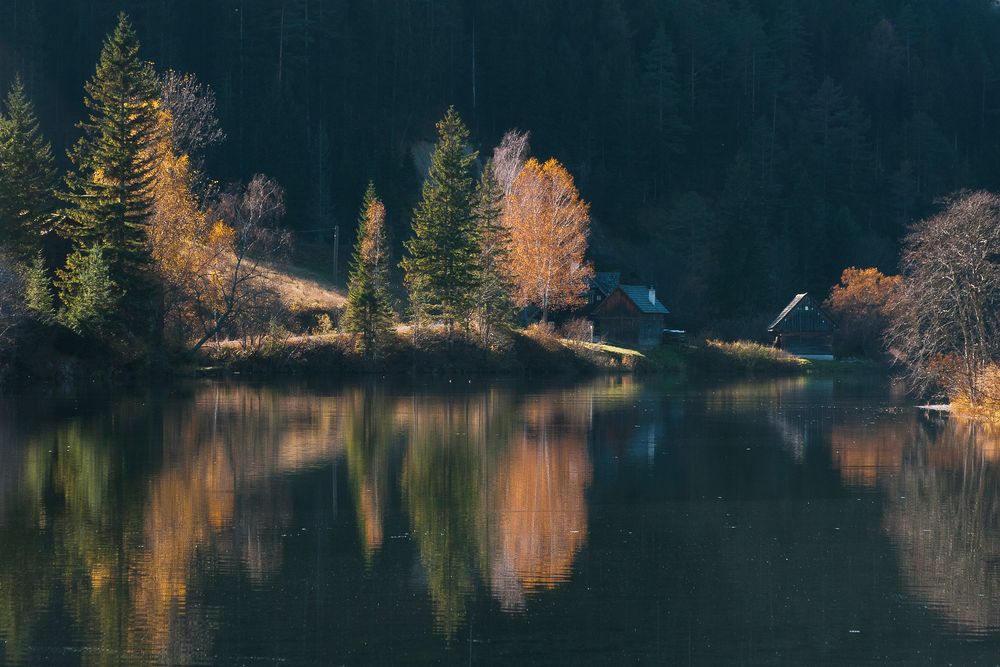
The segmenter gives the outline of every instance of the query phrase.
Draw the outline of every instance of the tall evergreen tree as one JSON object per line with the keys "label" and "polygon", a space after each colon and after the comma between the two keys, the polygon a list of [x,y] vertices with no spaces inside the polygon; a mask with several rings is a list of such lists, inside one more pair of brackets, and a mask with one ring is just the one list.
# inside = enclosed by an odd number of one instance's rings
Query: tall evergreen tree
{"label": "tall evergreen tree", "polygon": [[504,192],[496,177],[491,160],[484,167],[476,190],[475,213],[480,251],[479,256],[475,306],[477,327],[483,343],[488,345],[491,338],[498,328],[509,325],[512,320],[514,311],[512,296],[514,290],[510,274],[510,232],[502,222]]}
{"label": "tall evergreen tree", "polygon": [[0,118],[0,234],[4,244],[23,260],[30,258],[38,249],[46,218],[53,209],[53,195],[56,173],[50,144],[42,136],[32,103],[28,98],[20,77],[16,77],[6,98],[5,115]]}
{"label": "tall evergreen tree", "polygon": [[372,361],[377,357],[384,346],[391,330],[392,312],[389,296],[388,269],[388,246],[385,224],[385,208],[376,193],[374,184],[370,182],[364,197],[359,216],[356,242],[352,262],[344,320],[344,329],[355,335],[358,349],[367,361]]}
{"label": "tall evergreen tree", "polygon": [[467,321],[472,309],[479,254],[476,219],[474,212],[474,181],[471,170],[479,153],[468,148],[469,131],[452,106],[437,126],[439,138],[432,156],[428,175],[423,184],[421,200],[414,212],[412,221],[413,237],[404,244],[409,255],[402,262],[414,314],[421,320],[428,318],[443,321],[447,329],[449,345],[453,339],[455,322]]}
{"label": "tall evergreen tree", "polygon": [[127,16],[122,13],[115,31],[106,39],[94,76],[85,85],[85,104],[88,110],[88,120],[78,125],[84,134],[69,154],[75,168],[66,178],[68,189],[65,198],[70,207],[66,214],[65,233],[78,249],[97,244],[103,247],[111,279],[126,293],[121,305],[134,326],[141,327],[150,315],[151,261],[146,229],[153,200],[154,160],[153,146],[156,140],[158,84],[152,65],[139,58],[139,43]]}

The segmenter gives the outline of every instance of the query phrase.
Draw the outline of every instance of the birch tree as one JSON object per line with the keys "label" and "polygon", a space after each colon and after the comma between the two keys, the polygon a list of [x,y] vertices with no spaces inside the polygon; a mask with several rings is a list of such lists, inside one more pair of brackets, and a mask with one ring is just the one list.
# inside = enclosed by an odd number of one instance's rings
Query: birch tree
{"label": "birch tree", "polygon": [[587,287],[587,279],[593,275],[592,267],[585,260],[590,223],[589,204],[581,199],[570,172],[554,158],[542,164],[533,158],[527,161],[515,180],[504,204],[503,219],[511,238],[511,272],[515,289],[515,300],[519,306],[536,306],[542,311],[542,320],[546,322],[550,311],[569,308],[583,303]]}

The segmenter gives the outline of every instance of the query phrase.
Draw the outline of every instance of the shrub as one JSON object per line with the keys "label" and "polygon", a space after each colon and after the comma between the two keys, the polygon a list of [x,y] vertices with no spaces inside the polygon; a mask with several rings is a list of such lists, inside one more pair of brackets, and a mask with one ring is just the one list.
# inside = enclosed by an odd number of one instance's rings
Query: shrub
{"label": "shrub", "polygon": [[560,328],[560,332],[563,338],[576,341],[592,342],[593,336],[593,326],[591,322],[584,318],[573,318],[564,323]]}

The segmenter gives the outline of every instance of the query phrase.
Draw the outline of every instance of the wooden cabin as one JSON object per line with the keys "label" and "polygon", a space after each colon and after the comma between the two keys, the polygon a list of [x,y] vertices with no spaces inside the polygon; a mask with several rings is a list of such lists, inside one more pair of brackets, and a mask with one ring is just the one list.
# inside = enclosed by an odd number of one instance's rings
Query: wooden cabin
{"label": "wooden cabin", "polygon": [[660,343],[669,310],[656,298],[655,288],[650,287],[618,284],[607,297],[602,299],[593,309],[590,316],[594,323],[595,337],[611,342],[639,347],[653,347]]}
{"label": "wooden cabin", "polygon": [[768,331],[773,337],[774,346],[797,356],[819,358],[833,358],[833,339],[836,326],[829,314],[806,292],[796,295],[769,326]]}
{"label": "wooden cabin", "polygon": [[619,285],[621,276],[620,272],[596,272],[592,278],[588,279],[587,308],[591,309],[609,296]]}

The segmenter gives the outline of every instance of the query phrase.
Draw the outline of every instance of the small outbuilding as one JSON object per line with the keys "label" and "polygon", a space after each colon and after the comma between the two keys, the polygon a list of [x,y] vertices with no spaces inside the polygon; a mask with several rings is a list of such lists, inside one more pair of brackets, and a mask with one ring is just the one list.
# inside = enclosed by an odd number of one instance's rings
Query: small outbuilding
{"label": "small outbuilding", "polygon": [[656,293],[653,287],[619,284],[593,308],[591,315],[594,325],[595,336],[611,342],[640,347],[653,347],[660,343],[669,310],[656,298]]}
{"label": "small outbuilding", "polygon": [[767,332],[772,335],[774,346],[791,354],[803,357],[822,358],[833,358],[833,340],[836,324],[827,312],[806,292],[796,295],[771,324]]}

